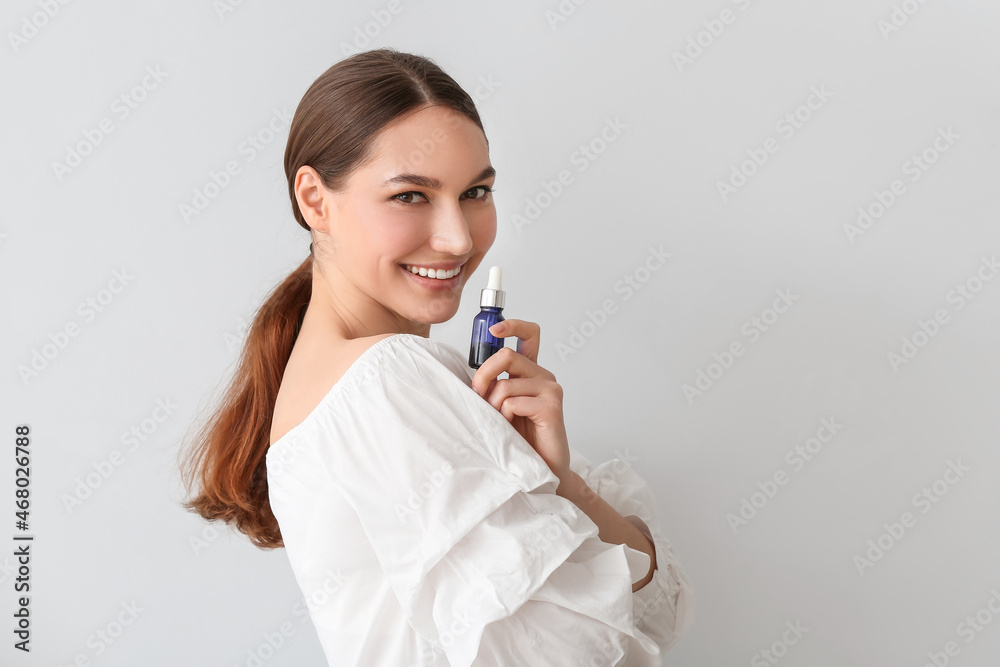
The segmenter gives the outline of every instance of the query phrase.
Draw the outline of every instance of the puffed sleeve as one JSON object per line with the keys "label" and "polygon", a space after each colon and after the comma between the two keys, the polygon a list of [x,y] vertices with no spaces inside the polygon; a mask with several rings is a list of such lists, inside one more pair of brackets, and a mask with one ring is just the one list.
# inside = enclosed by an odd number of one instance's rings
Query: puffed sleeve
{"label": "puffed sleeve", "polygon": [[[355,512],[411,627],[457,666],[660,665],[673,628],[672,616],[682,608],[677,591],[681,576],[663,542],[657,545],[660,570],[655,581],[634,595],[630,588],[647,574],[651,559],[641,551],[600,541],[597,526],[572,502],[554,493],[559,480],[507,420],[437,359],[426,346],[406,338],[366,359],[366,366],[354,374],[322,414],[320,427],[334,437],[317,444],[319,460],[332,482]],[[646,610],[636,614],[639,602],[646,602]]]}
{"label": "puffed sleeve", "polygon": [[664,653],[690,628],[694,619],[694,597],[686,574],[674,554],[671,543],[662,533],[655,498],[648,483],[635,469],[633,458],[627,447],[624,453],[616,449],[617,456],[595,467],[585,456],[573,449],[571,457],[571,469],[582,477],[590,488],[622,515],[639,517],[641,524],[639,528],[654,543],[657,567],[650,582],[634,594],[633,618],[638,628],[657,643]]}

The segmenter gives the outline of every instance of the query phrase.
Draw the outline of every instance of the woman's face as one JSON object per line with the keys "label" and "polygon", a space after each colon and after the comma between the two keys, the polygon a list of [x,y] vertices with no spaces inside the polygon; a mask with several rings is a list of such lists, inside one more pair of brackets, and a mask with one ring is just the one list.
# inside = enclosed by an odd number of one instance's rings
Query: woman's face
{"label": "woman's face", "polygon": [[[496,212],[490,188],[495,181],[484,134],[471,120],[459,113],[443,107],[427,107],[409,114],[384,130],[378,139],[374,158],[353,173],[344,190],[334,193],[321,186],[315,190],[325,203],[322,219],[312,210],[302,210],[314,231],[321,269],[328,282],[335,309],[357,335],[365,335],[365,328],[428,334],[430,324],[446,321],[456,313],[464,286],[496,238]],[[403,265],[443,272],[460,267],[459,273],[448,280],[415,275]]]}

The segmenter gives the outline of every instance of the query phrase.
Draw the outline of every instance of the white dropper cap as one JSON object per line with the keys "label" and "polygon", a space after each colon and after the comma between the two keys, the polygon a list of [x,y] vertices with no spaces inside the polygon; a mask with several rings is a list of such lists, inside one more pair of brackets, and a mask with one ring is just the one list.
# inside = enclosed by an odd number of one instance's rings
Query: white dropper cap
{"label": "white dropper cap", "polygon": [[505,293],[502,289],[502,269],[498,266],[494,266],[490,269],[487,289],[486,288],[481,291],[481,307],[496,307],[503,308],[505,299]]}

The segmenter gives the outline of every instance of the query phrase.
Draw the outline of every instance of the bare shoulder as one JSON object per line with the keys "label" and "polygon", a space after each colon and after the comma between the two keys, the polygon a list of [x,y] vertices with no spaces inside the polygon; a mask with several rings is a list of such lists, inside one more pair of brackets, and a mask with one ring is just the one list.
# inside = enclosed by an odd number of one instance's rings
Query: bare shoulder
{"label": "bare shoulder", "polygon": [[301,337],[296,341],[284,372],[276,399],[271,424],[269,443],[273,444],[301,422],[313,411],[336,384],[347,370],[366,350],[379,341],[392,335],[392,332],[353,339],[321,340]]}

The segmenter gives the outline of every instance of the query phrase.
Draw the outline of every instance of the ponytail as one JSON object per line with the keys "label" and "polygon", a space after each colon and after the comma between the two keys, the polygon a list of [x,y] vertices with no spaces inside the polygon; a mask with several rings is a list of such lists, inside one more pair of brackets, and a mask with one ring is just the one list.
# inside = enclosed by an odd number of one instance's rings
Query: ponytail
{"label": "ponytail", "polygon": [[235,526],[260,548],[274,548],[283,546],[280,530],[270,507],[266,475],[265,458],[270,442],[270,427],[278,389],[311,296],[313,259],[311,255],[297,267],[267,298],[257,313],[245,339],[239,365],[218,409],[198,431],[197,441],[201,445],[194,454],[182,462],[181,467],[188,489],[196,482],[201,488],[194,498],[183,503],[183,507],[209,520],[222,520]]}

